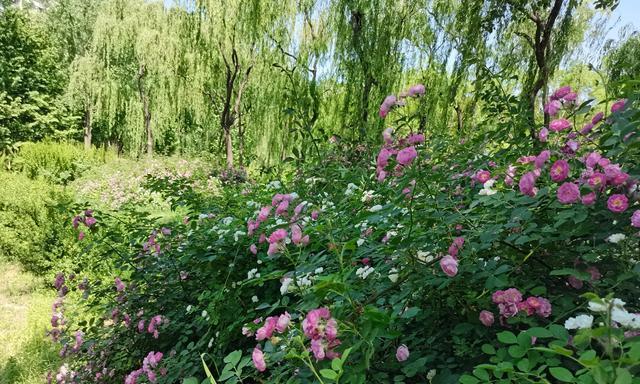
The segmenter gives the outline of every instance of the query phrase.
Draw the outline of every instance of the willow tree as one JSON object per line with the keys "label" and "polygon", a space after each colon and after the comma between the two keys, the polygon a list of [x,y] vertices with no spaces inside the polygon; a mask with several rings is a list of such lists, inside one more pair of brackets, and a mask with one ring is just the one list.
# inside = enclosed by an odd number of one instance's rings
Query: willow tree
{"label": "willow tree", "polygon": [[167,59],[175,49],[170,38],[165,11],[161,3],[150,3],[140,0],[114,0],[106,4],[99,14],[96,23],[94,39],[94,48],[102,78],[102,84],[100,88],[98,115],[110,132],[108,136],[119,142],[128,150],[135,153],[143,151],[152,156],[156,141],[161,137],[163,125],[154,118],[157,111],[169,108],[165,105],[170,102],[166,96],[170,93],[175,78],[171,62]]}
{"label": "willow tree", "polygon": [[350,129],[358,132],[360,140],[366,138],[370,127],[381,125],[372,123],[372,118],[382,98],[393,89],[400,77],[402,59],[401,44],[406,35],[409,20],[419,10],[416,2],[389,0],[335,0],[333,4],[334,27],[336,31],[335,58],[339,73],[345,80],[347,89],[343,107],[344,116],[352,116],[346,123]]}
{"label": "willow tree", "polygon": [[220,143],[224,150],[227,168],[234,168],[234,128],[239,148],[243,148],[245,129],[242,121],[244,97],[259,57],[263,51],[269,31],[280,14],[279,10],[287,3],[278,5],[271,2],[259,0],[239,0],[235,1],[217,0],[197,0],[197,26],[198,30],[196,46],[202,63],[201,70],[205,72],[203,87],[204,96],[210,100],[211,107],[219,113]]}

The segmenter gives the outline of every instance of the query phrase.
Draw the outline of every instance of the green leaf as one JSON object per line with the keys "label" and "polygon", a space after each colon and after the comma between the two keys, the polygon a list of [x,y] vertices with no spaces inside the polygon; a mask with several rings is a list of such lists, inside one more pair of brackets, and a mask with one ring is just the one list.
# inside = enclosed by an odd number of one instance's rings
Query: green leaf
{"label": "green leaf", "polygon": [[234,367],[237,365],[240,360],[242,355],[242,351],[240,350],[236,350],[227,355],[223,360],[224,362],[229,364],[233,366]]}
{"label": "green leaf", "polygon": [[477,377],[482,380],[487,381],[490,379],[489,374],[483,369],[482,369],[477,368],[473,370],[473,374]]}
{"label": "green leaf", "polygon": [[207,365],[204,360],[205,353],[201,354],[201,360],[206,374],[209,379],[211,384],[217,384],[217,383],[213,377]]}
{"label": "green leaf", "polygon": [[549,370],[552,376],[557,379],[563,382],[575,382],[575,379],[573,375],[570,371],[565,368],[561,367],[553,367],[549,369]]}
{"label": "green leaf", "polygon": [[516,365],[519,370],[523,372],[528,372],[530,364],[529,365],[529,360],[525,358],[526,359],[522,359],[517,362]]}
{"label": "green leaf", "polygon": [[199,384],[199,382],[197,378],[193,377],[188,377],[190,378],[184,378],[182,382],[182,384]]}
{"label": "green leaf", "polygon": [[464,376],[460,377],[459,382],[461,384],[475,384],[479,383],[479,380],[476,378],[472,376],[468,375],[462,375]]}
{"label": "green leaf", "polygon": [[411,307],[404,311],[400,317],[402,318],[406,318],[406,319],[415,317],[420,311],[420,308],[416,307]]}
{"label": "green leaf", "polygon": [[546,338],[553,337],[553,334],[548,330],[544,328],[540,327],[532,327],[527,330],[526,333],[533,337],[542,338]]}
{"label": "green leaf", "polygon": [[497,334],[497,337],[500,342],[507,344],[516,344],[517,340],[516,335],[509,331],[504,331]]}
{"label": "green leaf", "polygon": [[481,348],[482,352],[489,355],[494,355],[496,354],[496,350],[495,349],[492,345],[488,344],[483,344]]}
{"label": "green leaf", "polygon": [[234,376],[235,376],[235,374],[233,370],[234,369],[233,366],[229,365],[226,365],[223,370],[219,378],[220,381],[225,381]]}
{"label": "green leaf", "polygon": [[334,371],[338,372],[341,371],[343,362],[342,361],[340,358],[334,358],[331,362],[331,367]]}
{"label": "green leaf", "polygon": [[616,371],[616,375],[617,377],[614,383],[615,384],[631,384],[633,379],[632,375],[631,374],[627,369],[623,368],[617,368]]}
{"label": "green leaf", "polygon": [[321,369],[320,372],[321,376],[331,380],[335,380],[338,376],[338,374],[334,371],[330,369]]}
{"label": "green leaf", "polygon": [[634,342],[632,346],[628,353],[629,357],[634,360],[640,360],[640,342]]}
{"label": "green leaf", "polygon": [[513,345],[508,348],[509,355],[515,358],[519,358],[523,357],[526,353],[528,351],[524,348],[518,345]]}

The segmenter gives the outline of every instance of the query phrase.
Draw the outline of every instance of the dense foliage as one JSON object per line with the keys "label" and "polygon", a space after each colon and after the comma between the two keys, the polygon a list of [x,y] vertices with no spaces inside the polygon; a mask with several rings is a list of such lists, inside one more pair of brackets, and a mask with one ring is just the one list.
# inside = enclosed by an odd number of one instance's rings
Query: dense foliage
{"label": "dense foliage", "polygon": [[[64,0],[36,2],[0,0],[0,213],[0,259],[18,263],[47,280],[54,298],[46,338],[61,360],[43,379],[50,383],[210,383],[535,383],[638,384],[640,375],[640,102],[636,34],[619,41],[605,41],[608,13],[619,1],[525,0],[317,0],[275,1],[255,0]],[[0,377],[16,377],[19,367],[1,366]]]}
{"label": "dense foliage", "polygon": [[[485,126],[488,115],[503,121],[491,129],[496,136],[530,136],[545,119],[539,112],[549,86],[569,76],[582,81],[600,72],[615,81],[632,68],[628,63],[633,44],[612,52],[611,60],[600,60],[609,45],[603,42],[607,19],[600,16],[618,3],[606,0],[593,5],[585,1],[562,0],[529,2],[516,0],[423,1],[298,1],[272,2],[260,0],[153,1],[133,0],[52,0],[41,13],[5,6],[0,14],[3,54],[0,76],[0,118],[3,151],[13,151],[16,142],[47,137],[82,139],[86,146],[114,147],[118,152],[138,156],[144,153],[189,154],[213,153],[219,163],[268,169],[287,159],[303,162],[316,159],[334,134],[350,145],[373,144],[383,124],[377,117],[378,104],[387,94],[408,81],[427,84],[421,127],[445,133],[455,140],[475,133],[476,126]],[[596,42],[585,52],[583,41],[594,36]],[[585,62],[595,65],[587,71]]]}
{"label": "dense foliage", "polygon": [[[492,376],[505,382],[530,382],[629,383],[638,372],[637,308],[639,207],[637,186],[640,112],[635,98],[615,102],[607,116],[595,105],[580,102],[568,86],[557,90],[545,108],[552,122],[539,132],[540,151],[511,159],[497,147],[469,158],[479,141],[451,145],[436,136],[418,132],[423,86],[410,87],[405,96],[390,96],[380,107],[380,115],[397,128],[384,130],[375,165],[352,166],[359,158],[337,146],[320,166],[300,169],[292,177],[263,184],[248,182],[228,184],[217,198],[207,198],[208,192],[194,190],[191,176],[150,178],[150,186],[185,213],[182,217],[155,217],[124,203],[122,216],[81,206],[71,223],[85,249],[76,266],[56,274],[55,284],[60,296],[54,304],[51,337],[60,342],[67,363],[51,376],[59,381],[135,382],[346,382],[402,382],[467,383],[490,382]],[[606,321],[595,322],[588,309]]]}

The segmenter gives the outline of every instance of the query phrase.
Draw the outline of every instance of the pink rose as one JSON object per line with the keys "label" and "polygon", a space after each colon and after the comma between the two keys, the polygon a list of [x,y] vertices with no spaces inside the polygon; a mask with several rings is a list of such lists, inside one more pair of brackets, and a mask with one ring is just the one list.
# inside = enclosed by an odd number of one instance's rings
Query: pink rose
{"label": "pink rose", "polygon": [[559,187],[557,191],[557,197],[559,202],[563,204],[572,204],[576,202],[580,199],[580,192],[578,187],[575,183],[567,182]]}
{"label": "pink rose", "polygon": [[404,344],[403,344],[397,348],[396,354],[396,358],[399,362],[403,362],[407,360],[409,358],[410,354],[408,347]]}
{"label": "pink rose", "polygon": [[458,262],[455,258],[450,255],[447,255],[440,259],[440,265],[442,270],[447,276],[452,277],[456,276],[458,272]]}
{"label": "pink rose", "polygon": [[551,166],[550,173],[551,179],[555,182],[559,182],[563,181],[568,177],[569,173],[569,166],[567,160],[558,160]]}
{"label": "pink rose", "polygon": [[263,352],[261,350],[259,345],[254,348],[252,355],[253,364],[258,371],[263,372],[266,370],[266,363],[265,361]]}
{"label": "pink rose", "polygon": [[609,197],[607,202],[607,206],[609,210],[615,213],[620,213],[625,211],[628,207],[628,199],[625,195],[619,194],[615,194]]}
{"label": "pink rose", "polygon": [[492,312],[485,310],[484,310],[480,312],[479,319],[482,324],[487,327],[491,327],[494,322],[494,316]]}

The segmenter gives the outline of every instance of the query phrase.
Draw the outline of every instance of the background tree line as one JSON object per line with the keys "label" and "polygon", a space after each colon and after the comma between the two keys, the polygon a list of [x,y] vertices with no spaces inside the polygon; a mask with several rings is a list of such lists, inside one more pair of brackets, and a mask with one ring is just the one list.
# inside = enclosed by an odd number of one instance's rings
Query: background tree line
{"label": "background tree line", "polygon": [[[577,88],[585,88],[604,99],[622,91],[613,82],[638,77],[640,37],[632,35],[623,44],[605,41],[607,12],[616,6],[617,1],[545,0],[530,1],[520,0],[295,0],[285,1],[251,0],[176,0],[169,2],[134,0],[61,0],[45,2],[44,12],[33,12],[2,0],[0,19],[0,149],[7,154],[20,142],[46,139],[83,140],[86,146],[112,147],[133,157],[156,154],[209,154],[229,167],[253,164],[267,167],[289,159],[300,161],[317,156],[332,136],[351,146],[376,141],[384,123],[377,115],[381,99],[412,81],[426,84],[427,94],[420,106],[429,120],[419,124],[427,135],[449,135],[453,140],[478,134],[533,145],[527,138],[543,124],[542,102],[551,86],[569,78]],[[586,36],[596,46],[584,47]]]}

